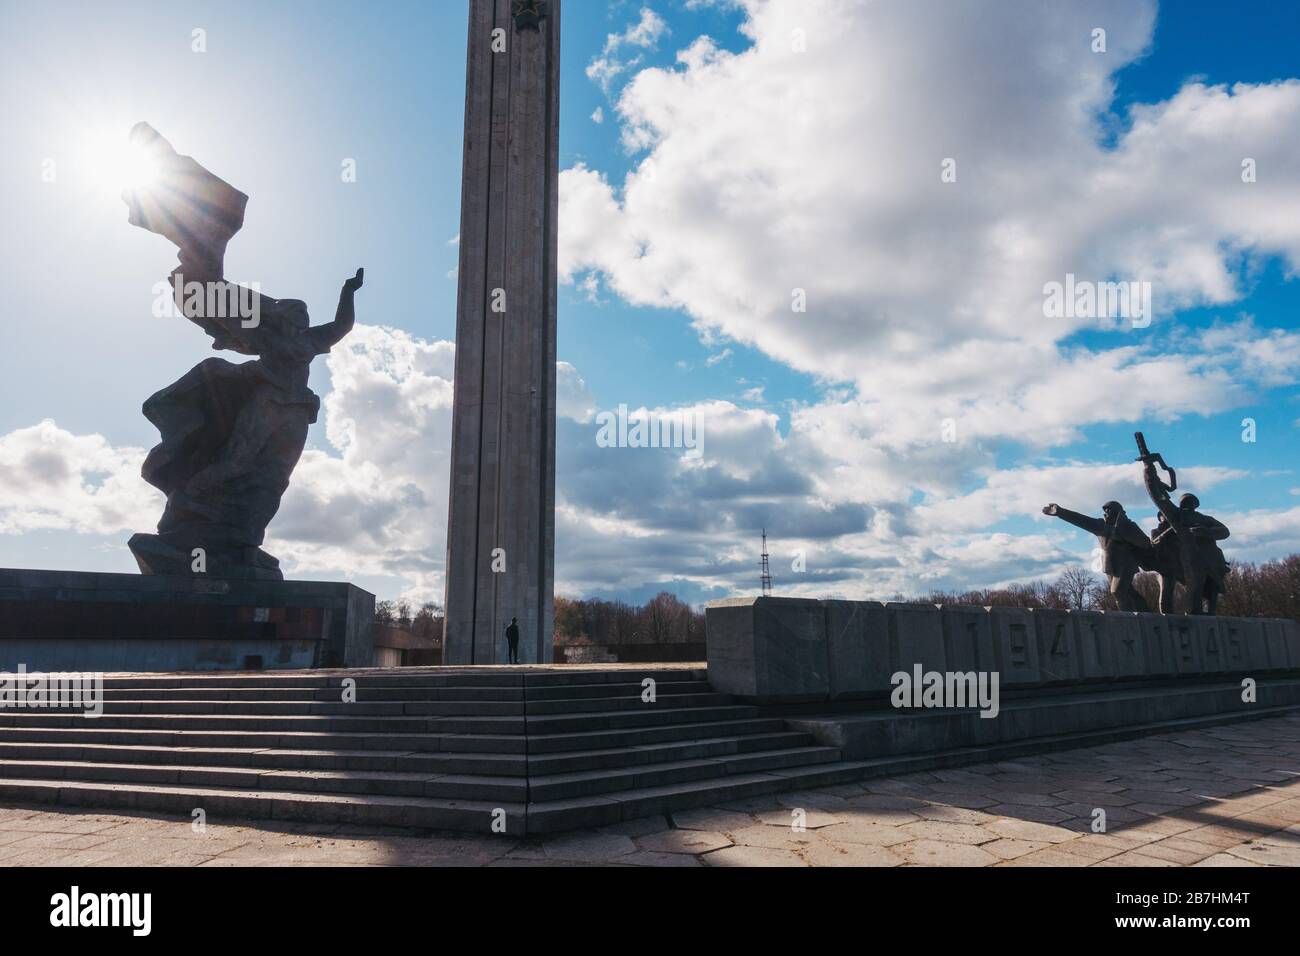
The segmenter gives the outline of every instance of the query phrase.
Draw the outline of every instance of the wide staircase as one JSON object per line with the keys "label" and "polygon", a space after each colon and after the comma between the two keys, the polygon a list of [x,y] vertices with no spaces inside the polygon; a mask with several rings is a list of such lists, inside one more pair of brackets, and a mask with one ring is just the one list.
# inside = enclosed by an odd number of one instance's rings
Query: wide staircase
{"label": "wide staircase", "polygon": [[838,749],[816,745],[814,739],[710,689],[703,669],[648,665],[643,668],[448,668],[215,675],[128,675],[105,677],[104,715],[93,719],[72,711],[0,709],[0,802],[59,804],[148,811],[191,818],[200,810],[208,821],[254,818],[524,834],[600,825],[667,811],[853,779],[859,765],[842,762]]}

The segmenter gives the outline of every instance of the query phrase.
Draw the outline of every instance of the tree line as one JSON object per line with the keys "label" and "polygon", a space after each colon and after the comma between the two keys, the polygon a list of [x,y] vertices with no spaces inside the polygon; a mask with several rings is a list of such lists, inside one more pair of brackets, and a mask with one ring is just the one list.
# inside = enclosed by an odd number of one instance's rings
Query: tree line
{"label": "tree line", "polygon": [[[954,592],[934,591],[919,599],[896,596],[891,600],[918,600],[925,603],[1087,610],[1118,610],[1104,578],[1082,567],[1068,568],[1053,582],[1039,581],[1002,588]],[[1300,554],[1262,563],[1233,562],[1226,580],[1226,592],[1219,602],[1218,613],[1225,616],[1289,618],[1300,620]],[[1134,586],[1153,609],[1158,606],[1159,582],[1155,573],[1141,572],[1134,579]]]}
{"label": "tree line", "polygon": [[704,615],[670,592],[662,591],[643,605],[635,606],[624,602],[555,597],[555,639],[557,644],[582,645],[650,644],[704,642]]}
{"label": "tree line", "polygon": [[409,631],[420,637],[434,637],[440,641],[443,633],[444,614],[441,606],[434,602],[425,602],[414,611],[410,602],[403,599],[396,601],[386,600],[376,602],[374,618],[378,625]]}
{"label": "tree line", "polygon": [[[590,645],[684,643],[704,641],[704,614],[669,592],[664,591],[640,606],[624,602],[556,597],[554,623],[555,643],[566,645]],[[441,641],[444,619],[443,607],[434,602],[427,602],[415,608],[406,600],[376,602],[374,619],[378,625],[409,631],[421,637],[431,636]]]}

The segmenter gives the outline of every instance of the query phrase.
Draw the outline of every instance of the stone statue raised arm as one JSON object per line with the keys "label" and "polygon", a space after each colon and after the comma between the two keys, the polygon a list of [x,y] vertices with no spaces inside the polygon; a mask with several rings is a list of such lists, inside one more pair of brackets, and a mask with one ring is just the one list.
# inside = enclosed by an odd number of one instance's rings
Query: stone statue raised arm
{"label": "stone statue raised arm", "polygon": [[[1153,461],[1145,461],[1144,466],[1144,483],[1163,520],[1154,537],[1157,550],[1171,556],[1176,555],[1179,571],[1179,578],[1184,586],[1183,599],[1177,610],[1191,614],[1216,614],[1218,600],[1224,589],[1229,566],[1217,542],[1229,537],[1229,530],[1222,522],[1199,511],[1200,501],[1194,494],[1184,493],[1176,506],[1171,500],[1169,486],[1160,480]],[[1165,593],[1166,581],[1162,575],[1162,611],[1168,611]]]}
{"label": "stone statue raised arm", "polygon": [[170,276],[174,298],[183,315],[213,338],[213,348],[257,357],[240,365],[210,357],[145,402],[144,414],[159,430],[163,440],[146,456],[142,476],[168,497],[157,534],[135,534],[128,543],[143,573],[281,580],[279,562],[260,548],[319,412],[320,400],[308,387],[310,364],[317,355],[326,354],[352,330],[355,322],[354,294],[363,286],[364,269],[344,282],[333,322],[312,328],[304,301],[272,298],[224,279],[224,254],[227,243],[242,226],[247,197],[187,157],[181,156],[152,128],[140,123],[132,132],[132,140],[151,153],[159,173],[154,185],[125,195],[132,224],[167,237],[178,246],[180,263]]}
{"label": "stone statue raised arm", "polygon": [[1103,506],[1103,518],[1096,518],[1079,513],[1052,503],[1042,509],[1044,514],[1059,518],[1096,536],[1104,557],[1103,571],[1107,577],[1110,591],[1121,611],[1150,611],[1144,597],[1133,587],[1133,578],[1139,569],[1141,556],[1150,550],[1151,543],[1144,532],[1127,515],[1118,501],[1108,501]]}

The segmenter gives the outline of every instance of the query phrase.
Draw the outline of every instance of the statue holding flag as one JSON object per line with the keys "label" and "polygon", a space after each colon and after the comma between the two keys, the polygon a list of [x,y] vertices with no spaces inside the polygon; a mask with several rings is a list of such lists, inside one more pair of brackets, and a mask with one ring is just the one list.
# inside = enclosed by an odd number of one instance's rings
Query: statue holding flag
{"label": "statue holding flag", "polygon": [[307,385],[313,358],[326,353],[353,329],[355,293],[363,284],[363,269],[343,284],[334,321],[312,328],[304,301],[272,298],[226,281],[224,274],[225,246],[241,227],[248,197],[175,149],[151,127],[141,122],[130,132],[133,144],[148,154],[158,174],[152,184],[123,194],[130,210],[129,223],[170,239],[178,247],[180,263],[170,276],[175,300],[183,315],[213,339],[213,347],[257,358],[239,365],[217,357],[208,359],[144,402],[144,414],[160,431],[162,440],[145,459],[142,476],[166,495],[167,503],[156,534],[135,534],[128,543],[143,574],[182,575],[201,574],[234,579],[283,580],[278,561],[261,549],[268,523],[276,514],[321,403]]}

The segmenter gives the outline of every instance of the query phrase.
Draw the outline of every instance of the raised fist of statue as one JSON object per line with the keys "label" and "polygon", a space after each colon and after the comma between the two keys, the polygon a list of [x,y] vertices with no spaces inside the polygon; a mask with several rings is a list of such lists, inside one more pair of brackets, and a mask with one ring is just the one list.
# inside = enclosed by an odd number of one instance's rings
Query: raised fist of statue
{"label": "raised fist of statue", "polygon": [[1056,516],[1059,509],[1057,503],[1050,503],[1042,508],[1042,513],[1051,516]]}
{"label": "raised fist of statue", "polygon": [[343,285],[343,291],[353,293],[361,288],[364,282],[364,268],[359,268],[354,277],[347,279]]}

